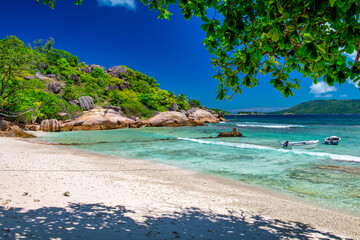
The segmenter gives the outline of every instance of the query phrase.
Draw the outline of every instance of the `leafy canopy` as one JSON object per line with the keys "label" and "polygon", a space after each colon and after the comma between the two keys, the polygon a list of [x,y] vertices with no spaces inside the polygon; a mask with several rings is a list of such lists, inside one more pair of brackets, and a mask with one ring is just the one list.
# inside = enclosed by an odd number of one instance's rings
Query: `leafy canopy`
{"label": "leafy canopy", "polygon": [[[332,85],[336,82],[342,84],[349,78],[357,82],[360,78],[359,53],[354,62],[348,62],[345,53],[351,54],[355,51],[360,52],[360,30],[359,17],[360,11],[359,0],[332,0],[328,1],[308,0],[249,1],[245,0],[198,0],[194,1],[180,0],[179,5],[185,18],[189,19],[194,16],[200,17],[203,22],[201,28],[207,33],[204,43],[209,52],[215,55],[212,62],[218,73],[214,78],[219,80],[218,98],[222,99],[231,93],[241,93],[241,86],[254,87],[259,85],[260,75],[272,74],[270,83],[286,97],[294,95],[292,91],[300,88],[298,79],[289,77],[291,72],[297,71],[305,77],[311,77],[315,84],[321,76],[327,84]],[[159,18],[169,18],[168,8],[170,4],[176,4],[174,0],[161,0],[153,1],[141,0],[151,8],[160,12]],[[243,75],[242,80],[238,77]]]}
{"label": "leafy canopy", "polygon": [[[169,5],[178,4],[185,18],[200,17],[203,23],[201,27],[206,33],[204,44],[211,54],[215,56],[212,60],[212,64],[218,70],[214,78],[219,80],[218,99],[229,98],[234,94],[242,92],[242,87],[254,87],[259,85],[260,75],[271,75],[270,83],[286,97],[294,95],[293,91],[300,88],[299,80],[290,76],[295,70],[305,77],[311,77],[315,85],[320,78],[329,85],[336,83],[342,84],[349,78],[355,82],[359,82],[360,65],[359,61],[360,43],[360,25],[359,20],[360,8],[358,0],[261,0],[257,1],[239,0],[178,0],[141,0],[152,10],[158,11],[160,19],[168,19],[172,15],[169,11]],[[346,54],[351,54],[355,51],[358,53],[354,62],[347,62]],[[43,0],[44,4],[52,1]],[[76,4],[82,3],[78,0]]]}

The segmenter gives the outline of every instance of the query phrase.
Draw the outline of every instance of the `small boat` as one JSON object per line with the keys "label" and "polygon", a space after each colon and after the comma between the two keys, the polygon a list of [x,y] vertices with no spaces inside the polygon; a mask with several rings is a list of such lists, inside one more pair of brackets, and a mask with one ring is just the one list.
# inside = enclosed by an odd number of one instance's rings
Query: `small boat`
{"label": "small boat", "polygon": [[330,145],[338,145],[338,143],[341,139],[340,137],[334,136],[330,136],[332,137],[328,137],[324,139],[324,143]]}
{"label": "small boat", "polygon": [[282,147],[285,148],[289,148],[294,149],[292,148],[304,149],[308,149],[316,147],[316,146],[319,141],[319,140],[300,141],[298,142],[291,142],[288,140],[283,143],[282,142]]}

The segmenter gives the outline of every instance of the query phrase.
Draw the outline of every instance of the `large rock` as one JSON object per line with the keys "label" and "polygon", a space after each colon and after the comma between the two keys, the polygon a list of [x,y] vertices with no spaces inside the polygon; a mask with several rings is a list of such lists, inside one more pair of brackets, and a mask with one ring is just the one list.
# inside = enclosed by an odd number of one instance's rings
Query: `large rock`
{"label": "large rock", "polygon": [[45,132],[55,132],[60,131],[60,130],[62,126],[60,122],[59,122],[55,119],[45,119],[47,120],[43,120],[40,125],[40,129]]}
{"label": "large rock", "polygon": [[0,131],[7,131],[9,130],[11,126],[10,122],[3,120],[0,119]]}
{"label": "large rock", "polygon": [[78,97],[79,104],[82,109],[86,111],[89,110],[93,109],[94,107],[94,102],[92,98],[88,96],[83,96],[79,98]]}
{"label": "large rock", "polygon": [[159,113],[155,116],[144,121],[143,122],[145,126],[151,126],[155,127],[166,126],[203,126],[206,124],[199,122],[198,122],[191,120],[182,112],[169,111],[167,112],[161,112]]}
{"label": "large rock", "polygon": [[62,88],[61,84],[59,82],[55,81],[56,82],[51,82],[48,84],[47,85],[47,89],[51,91],[56,94],[60,93]]}
{"label": "large rock", "polygon": [[37,71],[35,75],[35,79],[36,78],[40,80],[52,80],[50,78],[43,76],[43,74],[41,72]]}
{"label": "large rock", "polygon": [[111,75],[112,77],[119,78],[123,78],[124,75],[127,75],[127,68],[125,67],[119,66],[115,66],[110,68],[107,70],[107,73]]}
{"label": "large rock", "polygon": [[91,130],[100,130],[109,129],[126,128],[130,127],[130,125],[134,123],[134,121],[121,115],[120,112],[113,109],[96,108],[89,111],[84,111],[83,115],[73,120],[63,122],[63,126],[61,131],[68,131]]}
{"label": "large rock", "polygon": [[238,133],[237,128],[233,128],[233,131],[231,132],[223,132],[219,133],[217,137],[219,138],[226,137],[243,137],[243,136],[239,131]]}
{"label": "large rock", "polygon": [[77,100],[72,100],[68,101],[69,103],[70,104],[75,105],[73,106],[78,106],[79,105],[79,101]]}
{"label": "large rock", "polygon": [[221,111],[218,112],[218,117],[221,118],[225,118],[224,113]]}
{"label": "large rock", "polygon": [[175,103],[174,102],[171,106],[171,107],[168,108],[168,111],[177,111],[179,108],[177,104]]}
{"label": "large rock", "polygon": [[202,109],[190,109],[189,112],[189,119],[200,123],[219,123],[219,118],[210,112]]}
{"label": "large rock", "polygon": [[99,65],[93,64],[89,65],[89,66],[84,68],[83,70],[82,68],[83,71],[89,74],[93,73],[92,72],[95,68],[99,68],[103,70],[104,72],[105,70],[105,68]]}
{"label": "large rock", "polygon": [[27,130],[35,131],[39,131],[40,129],[40,125],[38,124],[28,124],[27,126],[26,124],[24,130],[29,129]]}
{"label": "large rock", "polygon": [[121,90],[123,90],[129,88],[130,84],[128,82],[124,81],[125,82],[119,83],[118,82],[117,87]]}

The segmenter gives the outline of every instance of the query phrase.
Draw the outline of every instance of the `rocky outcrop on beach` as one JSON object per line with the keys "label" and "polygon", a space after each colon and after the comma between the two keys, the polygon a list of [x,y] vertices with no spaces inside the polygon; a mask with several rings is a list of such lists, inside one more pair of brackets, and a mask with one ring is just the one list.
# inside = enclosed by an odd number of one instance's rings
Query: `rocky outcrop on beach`
{"label": "rocky outcrop on beach", "polygon": [[40,125],[40,129],[45,132],[56,132],[60,131],[61,127],[62,127],[61,123],[57,120],[55,119],[45,119],[47,120],[43,120]]}
{"label": "rocky outcrop on beach", "polygon": [[219,121],[220,121],[215,112],[213,113],[209,111],[201,109],[194,109],[189,115],[189,119],[196,122],[203,123],[219,123]]}
{"label": "rocky outcrop on beach", "polygon": [[168,112],[161,112],[159,113],[155,116],[144,121],[143,122],[145,126],[159,127],[164,126],[169,126],[173,127],[178,126],[203,126],[206,124],[196,122],[192,120],[191,120],[182,112],[170,111],[166,111]]}
{"label": "rocky outcrop on beach", "polygon": [[108,129],[127,128],[136,122],[134,120],[127,118],[121,115],[119,111],[112,109],[96,108],[89,111],[83,112],[83,115],[75,119],[62,122],[62,126],[61,131],[68,131],[91,130],[101,130]]}
{"label": "rocky outcrop on beach", "polygon": [[10,127],[10,122],[3,120],[0,119],[0,131],[7,131]]}
{"label": "rocky outcrop on beach", "polygon": [[217,123],[220,121],[218,117],[209,112],[205,110],[196,108],[193,108],[186,111],[179,111],[181,112],[174,111],[160,112],[155,116],[145,121],[143,121],[144,125],[149,126],[157,126],[155,127],[164,126],[205,126],[205,123]]}
{"label": "rocky outcrop on beach", "polygon": [[0,137],[16,137],[27,138],[34,137],[34,136],[25,132],[18,126],[12,123],[5,120],[0,119]]}
{"label": "rocky outcrop on beach", "polygon": [[[102,130],[109,129],[128,128],[151,127],[159,127],[166,126],[170,127],[187,126],[205,126],[205,123],[218,123],[220,120],[217,115],[203,109],[193,108],[186,111],[173,111],[161,112],[153,117],[143,121],[138,118],[134,120],[123,116],[121,111],[121,107],[110,105],[106,105],[102,108],[97,108],[84,111],[80,117],[64,121],[59,121],[55,119],[51,119],[43,120],[40,125],[40,130],[47,132],[70,131],[93,130]],[[35,125],[27,128],[31,130],[37,130]],[[79,98],[80,105],[82,98]],[[0,127],[2,127],[1,122]]]}

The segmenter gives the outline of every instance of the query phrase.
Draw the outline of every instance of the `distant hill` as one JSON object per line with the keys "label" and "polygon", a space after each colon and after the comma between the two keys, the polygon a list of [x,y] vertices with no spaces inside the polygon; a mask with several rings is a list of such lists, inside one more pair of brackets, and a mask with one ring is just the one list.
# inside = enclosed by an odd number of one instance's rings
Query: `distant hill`
{"label": "distant hill", "polygon": [[269,113],[270,114],[283,114],[287,113],[294,114],[349,114],[360,113],[360,99],[352,100],[337,100],[333,99],[331,100],[316,100],[302,103],[288,109],[283,110]]}

